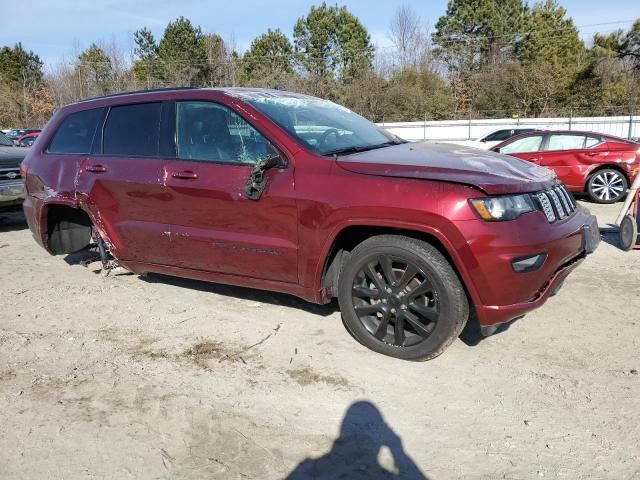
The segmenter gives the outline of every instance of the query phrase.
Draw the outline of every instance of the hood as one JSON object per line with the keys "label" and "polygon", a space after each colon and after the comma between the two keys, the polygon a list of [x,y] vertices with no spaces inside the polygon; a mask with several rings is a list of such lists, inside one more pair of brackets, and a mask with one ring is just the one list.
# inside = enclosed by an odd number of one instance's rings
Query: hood
{"label": "hood", "polygon": [[337,162],[339,166],[351,172],[372,175],[422,179],[452,182],[474,186],[491,195],[532,192],[542,190],[556,183],[556,176],[553,171],[513,157],[496,153],[453,144],[417,142],[397,145],[338,157]]}
{"label": "hood", "polygon": [[19,147],[0,146],[0,168],[18,168],[25,156],[28,151],[27,149]]}

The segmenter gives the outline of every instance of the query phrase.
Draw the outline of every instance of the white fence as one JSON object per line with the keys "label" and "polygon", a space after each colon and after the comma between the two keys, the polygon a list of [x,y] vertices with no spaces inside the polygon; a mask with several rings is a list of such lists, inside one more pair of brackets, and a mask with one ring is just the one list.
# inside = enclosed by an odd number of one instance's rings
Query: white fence
{"label": "white fence", "polygon": [[528,127],[540,129],[567,130],[576,130],[589,131],[613,135],[624,138],[640,138],[640,116],[611,116],[607,117],[568,117],[546,118],[494,119],[479,120],[477,119],[463,120],[441,121],[381,123],[377,124],[406,140],[461,140],[476,139],[496,130],[517,127]]}

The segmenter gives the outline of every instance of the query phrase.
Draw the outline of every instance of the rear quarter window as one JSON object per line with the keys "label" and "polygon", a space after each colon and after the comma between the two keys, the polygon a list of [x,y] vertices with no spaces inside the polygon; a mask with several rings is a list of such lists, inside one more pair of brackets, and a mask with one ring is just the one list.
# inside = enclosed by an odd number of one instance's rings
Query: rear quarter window
{"label": "rear quarter window", "polygon": [[103,109],[101,108],[96,108],[72,113],[65,118],[58,128],[47,150],[49,153],[72,154],[86,154],[90,153],[93,141]]}

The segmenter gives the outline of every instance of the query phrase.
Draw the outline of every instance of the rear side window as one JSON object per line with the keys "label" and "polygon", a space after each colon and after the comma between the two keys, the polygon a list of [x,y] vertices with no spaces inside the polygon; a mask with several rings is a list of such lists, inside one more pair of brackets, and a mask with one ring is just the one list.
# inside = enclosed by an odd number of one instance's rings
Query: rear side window
{"label": "rear side window", "polygon": [[151,103],[117,106],[111,108],[104,128],[103,143],[103,151],[104,155],[125,156],[148,156],[153,157],[159,155],[159,147],[161,112],[161,103]]}
{"label": "rear side window", "polygon": [[103,109],[97,108],[73,113],[66,117],[61,124],[55,134],[49,146],[47,151],[51,153],[72,154],[86,154],[90,153],[93,140]]}
{"label": "rear side window", "polygon": [[484,138],[483,141],[502,141],[507,139],[513,136],[513,130],[500,130],[498,131],[493,133]]}
{"label": "rear side window", "polygon": [[588,137],[583,135],[561,134],[555,134],[550,136],[547,148],[548,151],[583,149]]}

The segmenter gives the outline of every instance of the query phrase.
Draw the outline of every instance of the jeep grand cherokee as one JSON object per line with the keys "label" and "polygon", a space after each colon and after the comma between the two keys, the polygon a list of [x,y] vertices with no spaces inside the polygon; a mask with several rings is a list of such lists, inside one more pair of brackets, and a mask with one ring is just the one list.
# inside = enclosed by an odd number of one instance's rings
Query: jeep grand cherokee
{"label": "jeep grand cherokee", "polygon": [[486,336],[543,304],[600,240],[596,220],[578,203],[550,170],[508,156],[447,144],[406,143],[340,105],[308,96],[272,90],[231,88],[227,89],[177,89],[121,94],[82,101],[62,108],[51,119],[23,165],[27,194],[23,207],[35,238],[50,254],[66,254],[86,247],[93,240],[122,266],[138,274],[153,272],[290,293],[312,302],[325,303],[337,296],[345,324],[355,338],[376,352],[409,360],[425,360],[440,354],[460,332],[472,312]]}

